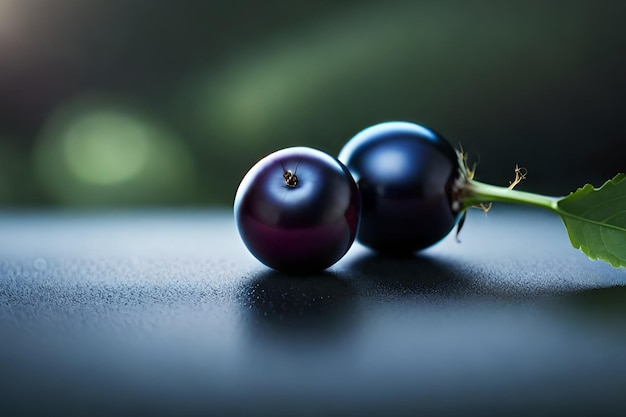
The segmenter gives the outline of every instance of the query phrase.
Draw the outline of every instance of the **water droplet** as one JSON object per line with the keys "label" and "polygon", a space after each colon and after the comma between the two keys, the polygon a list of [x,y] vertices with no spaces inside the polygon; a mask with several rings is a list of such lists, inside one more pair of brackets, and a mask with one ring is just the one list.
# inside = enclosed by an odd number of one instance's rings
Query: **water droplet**
{"label": "water droplet", "polygon": [[38,258],[33,261],[33,267],[37,270],[42,271],[46,269],[47,267],[47,262],[45,259],[41,258]]}

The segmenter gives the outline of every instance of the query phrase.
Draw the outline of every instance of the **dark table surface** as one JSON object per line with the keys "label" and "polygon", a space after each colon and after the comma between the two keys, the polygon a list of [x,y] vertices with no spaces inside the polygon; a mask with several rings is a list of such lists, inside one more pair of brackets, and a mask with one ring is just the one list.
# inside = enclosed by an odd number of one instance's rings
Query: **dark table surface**
{"label": "dark table surface", "polygon": [[229,211],[146,211],[95,213],[5,212],[0,214],[0,415],[203,415],[220,413],[262,415],[581,415],[622,414],[626,406],[626,271],[589,259],[571,247],[561,220],[549,213],[498,205],[487,214],[473,209],[457,244],[453,235],[412,259],[384,259],[356,244],[344,259],[324,273],[308,277],[287,276],[269,270],[249,255],[237,234]]}

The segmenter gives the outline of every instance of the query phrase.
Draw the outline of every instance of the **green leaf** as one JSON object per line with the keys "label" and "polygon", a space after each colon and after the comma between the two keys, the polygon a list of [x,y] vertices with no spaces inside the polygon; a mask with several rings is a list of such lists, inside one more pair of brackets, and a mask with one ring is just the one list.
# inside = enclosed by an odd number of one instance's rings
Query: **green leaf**
{"label": "green leaf", "polygon": [[626,267],[626,177],[625,173],[620,173],[599,188],[595,188],[588,184],[565,197],[557,201],[557,207],[555,211],[561,216],[569,235],[570,240],[573,246],[580,249],[591,259],[600,259],[607,262],[615,267]]}

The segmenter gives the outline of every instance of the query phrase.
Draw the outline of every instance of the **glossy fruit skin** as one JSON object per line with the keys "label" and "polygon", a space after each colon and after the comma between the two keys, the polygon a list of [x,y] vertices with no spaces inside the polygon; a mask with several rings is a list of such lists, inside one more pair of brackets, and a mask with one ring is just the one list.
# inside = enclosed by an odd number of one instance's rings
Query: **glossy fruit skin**
{"label": "glossy fruit skin", "polygon": [[[256,258],[266,265],[277,270],[297,273],[319,271],[329,267],[342,258],[354,242],[358,228],[361,206],[358,188],[348,169],[335,158],[321,151],[305,147],[292,147],[272,153],[255,164],[245,176],[237,190],[234,205],[234,212],[237,229],[245,245]],[[297,180],[293,181],[291,174],[295,174]]]}
{"label": "glossy fruit skin", "polygon": [[459,213],[452,209],[454,183],[459,175],[459,163],[456,151],[442,136],[428,128],[410,122],[386,122],[369,127],[355,135],[340,152],[339,159],[349,168],[359,187],[362,198],[362,214],[357,240],[364,245],[377,251],[390,254],[405,255],[435,244],[447,235],[457,223],[460,217]]}

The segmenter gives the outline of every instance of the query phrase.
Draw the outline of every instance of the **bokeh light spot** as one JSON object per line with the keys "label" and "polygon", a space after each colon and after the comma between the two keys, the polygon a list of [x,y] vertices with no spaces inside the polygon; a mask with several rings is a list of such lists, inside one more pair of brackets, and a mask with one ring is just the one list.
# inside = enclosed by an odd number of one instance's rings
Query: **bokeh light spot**
{"label": "bokeh light spot", "polygon": [[59,107],[49,119],[36,145],[34,156],[35,168],[42,186],[54,201],[69,205],[153,205],[190,203],[196,196],[197,175],[195,160],[187,147],[177,133],[149,115],[139,107],[130,105],[123,99],[83,97],[71,101]]}
{"label": "bokeh light spot", "polygon": [[118,183],[129,179],[139,173],[147,161],[150,143],[150,126],[121,113],[105,112],[96,112],[81,117],[69,125],[63,134],[62,138],[64,154],[69,170],[79,179],[92,184],[106,185]]}

